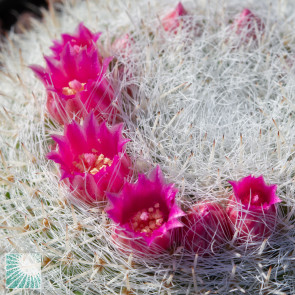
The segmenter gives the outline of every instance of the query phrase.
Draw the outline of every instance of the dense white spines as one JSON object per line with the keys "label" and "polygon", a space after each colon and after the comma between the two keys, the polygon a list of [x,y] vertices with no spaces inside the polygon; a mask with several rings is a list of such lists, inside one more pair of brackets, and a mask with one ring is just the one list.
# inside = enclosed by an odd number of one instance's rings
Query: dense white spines
{"label": "dense white spines", "polygon": [[[159,18],[175,6],[177,2],[165,1],[133,1],[126,3],[115,1],[81,1],[75,4],[67,2],[60,6],[60,13],[45,13],[43,23],[34,21],[34,29],[22,35],[10,34],[0,54],[2,66],[0,74],[1,124],[1,184],[0,221],[2,254],[11,251],[39,252],[45,257],[42,275],[43,294],[159,294],[205,294],[209,291],[221,294],[261,293],[292,294],[295,288],[293,280],[295,275],[293,214],[294,202],[294,116],[295,104],[294,89],[295,81],[294,70],[295,42],[292,1],[275,1],[271,7],[264,1],[247,6],[265,21],[265,32],[259,40],[236,47],[237,36],[231,35],[230,22],[243,8],[239,1],[229,0],[223,5],[216,1],[207,2],[183,3],[190,15],[183,20],[199,27],[197,33],[184,29],[174,36],[162,30]],[[131,255],[121,255],[110,236],[111,226],[104,213],[82,204],[75,206],[67,201],[68,191],[60,184],[57,166],[45,159],[51,143],[50,134],[62,134],[62,127],[49,122],[45,114],[46,93],[42,85],[28,68],[29,64],[43,64],[43,54],[47,54],[52,39],[58,39],[61,32],[72,32],[80,21],[94,31],[102,31],[100,48],[108,52],[114,39],[128,32],[134,40],[127,53],[116,56],[125,69],[115,67],[110,75],[124,95],[122,109],[126,135],[133,140],[128,145],[128,152],[133,159],[137,171],[148,172],[159,163],[167,178],[179,188],[178,201],[185,207],[200,200],[223,201],[230,195],[227,179],[237,180],[249,174],[264,175],[266,182],[278,184],[278,196],[285,202],[276,233],[267,241],[253,245],[229,246],[224,251],[210,258],[192,257],[185,254],[181,249],[147,261]],[[5,274],[1,268],[2,286]]]}

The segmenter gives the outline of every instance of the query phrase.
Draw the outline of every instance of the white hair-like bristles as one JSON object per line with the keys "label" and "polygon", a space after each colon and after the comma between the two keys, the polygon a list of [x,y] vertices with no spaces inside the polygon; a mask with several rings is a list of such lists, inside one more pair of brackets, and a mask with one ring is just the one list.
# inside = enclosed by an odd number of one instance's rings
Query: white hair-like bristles
{"label": "white hair-like bristles", "polygon": [[[175,35],[164,31],[159,19],[177,6],[177,1],[96,0],[80,1],[71,0],[59,4],[44,13],[43,21],[32,20],[33,28],[21,35],[11,32],[1,44],[0,57],[0,119],[0,161],[1,169],[0,228],[1,260],[7,252],[39,252],[43,255],[42,278],[42,294],[238,294],[295,294],[295,229],[294,225],[295,129],[295,35],[294,31],[295,3],[285,0],[269,1],[182,1],[189,14],[182,19],[184,24]],[[46,111],[46,89],[27,66],[34,64],[45,65],[43,55],[50,54],[49,46],[65,32],[72,33],[81,21],[93,32],[102,31],[98,46],[105,52],[112,52],[111,43],[117,38],[127,33],[134,40],[124,52],[115,55],[113,71],[108,74],[116,93],[122,96],[121,115],[124,125],[124,135],[132,140],[127,145],[127,152],[133,161],[134,169],[133,182],[138,173],[149,173],[157,164],[161,167],[166,179],[178,188],[177,203],[185,209],[200,201],[217,201],[225,204],[232,192],[228,180],[238,180],[250,174],[257,176],[263,175],[267,184],[277,184],[277,194],[281,199],[276,230],[269,238],[261,242],[246,241],[240,245],[231,240],[221,251],[207,258],[185,252],[181,247],[172,252],[143,258],[135,252],[122,253],[111,236],[112,226],[105,212],[70,198],[68,190],[60,181],[58,165],[45,158],[53,143],[50,134],[63,134],[63,127],[49,120]],[[234,19],[246,6],[264,21],[265,27],[263,35],[257,28],[258,39],[239,44],[241,36],[234,34],[231,27]],[[0,289],[5,290],[5,268],[0,264]]]}

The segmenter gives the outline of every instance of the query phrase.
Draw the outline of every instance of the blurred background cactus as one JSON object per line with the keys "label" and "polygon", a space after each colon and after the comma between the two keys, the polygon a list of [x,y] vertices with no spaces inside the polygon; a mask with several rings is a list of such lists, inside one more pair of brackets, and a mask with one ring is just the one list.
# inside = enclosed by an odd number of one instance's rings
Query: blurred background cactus
{"label": "blurred background cactus", "polygon": [[11,29],[12,26],[16,32],[20,33],[25,30],[30,28],[30,18],[34,17],[39,18],[42,16],[41,11],[42,8],[46,8],[48,3],[44,0],[16,0],[12,1],[6,0],[0,0],[0,32],[3,33]]}

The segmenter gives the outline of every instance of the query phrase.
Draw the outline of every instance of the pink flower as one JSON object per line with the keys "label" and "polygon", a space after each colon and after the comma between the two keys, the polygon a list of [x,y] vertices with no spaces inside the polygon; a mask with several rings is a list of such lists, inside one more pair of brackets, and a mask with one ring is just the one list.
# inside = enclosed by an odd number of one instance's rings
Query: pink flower
{"label": "pink flower", "polygon": [[232,232],[229,223],[228,217],[223,207],[217,203],[199,203],[192,207],[186,215],[180,220],[184,223],[184,227],[180,229],[180,238],[182,243],[186,249],[200,255],[208,254],[211,252],[216,252],[221,246],[232,238]]}
{"label": "pink flower", "polygon": [[109,217],[119,226],[115,229],[113,237],[126,247],[146,253],[152,250],[162,251],[170,246],[170,238],[171,234],[174,229],[182,226],[177,218],[184,215],[181,209],[176,205],[175,198],[177,191],[172,184],[166,184],[163,175],[158,165],[152,172],[148,178],[141,174],[138,177],[138,182],[135,184],[126,183],[119,194],[107,194],[110,202],[110,207],[107,211]]}
{"label": "pink flower", "polygon": [[276,185],[266,185],[262,176],[256,178],[256,177],[250,175],[238,181],[229,181],[233,188],[233,194],[230,198],[227,208],[227,212],[236,232],[238,232],[238,240],[246,240],[255,241],[264,239],[270,235],[274,230],[276,222],[276,209],[275,204],[281,201],[277,195],[276,197]]}
{"label": "pink flower", "polygon": [[187,11],[184,8],[181,2],[179,2],[175,9],[165,16],[163,17],[161,21],[164,29],[166,31],[170,31],[176,33],[177,28],[180,26],[181,22],[181,17],[187,15]]}
{"label": "pink flower", "polygon": [[127,33],[122,36],[118,38],[113,42],[112,46],[112,50],[113,50],[115,54],[121,54],[124,56],[128,55],[127,56],[131,54],[131,50],[130,47],[134,42],[133,38],[130,38],[129,33],[128,35]]}
{"label": "pink flower", "polygon": [[69,43],[72,47],[78,48],[83,47],[90,48],[94,45],[95,45],[101,34],[100,32],[96,33],[92,33],[88,28],[84,26],[83,22],[81,22],[76,29],[75,33],[73,35],[67,34],[62,34],[61,37],[61,41],[54,40],[53,43],[54,45],[49,48],[53,51],[55,58],[59,59],[60,56],[65,46],[65,45]]}
{"label": "pink flower", "polygon": [[65,179],[67,184],[77,197],[89,203],[91,203],[105,200],[106,196],[106,192],[119,192],[123,185],[126,177],[130,176],[130,160],[124,152],[124,145],[130,140],[122,138],[122,132],[123,124],[116,125],[110,128],[108,128],[105,122],[99,124],[92,113],[86,117],[82,126],[78,125],[74,120],[71,124],[65,126],[64,136],[51,136],[57,142],[59,149],[51,152],[47,155],[48,159],[52,160],[60,164],[61,180]]}
{"label": "pink flower", "polygon": [[261,19],[250,11],[249,9],[244,9],[235,19],[234,23],[233,23],[232,27],[236,34],[241,36],[242,42],[247,42],[251,39],[256,40],[258,36],[257,35],[258,32],[263,32],[265,27]]}
{"label": "pink flower", "polygon": [[69,123],[74,118],[84,118],[89,112],[93,110],[96,117],[100,117],[100,120],[107,119],[116,113],[116,108],[112,105],[114,97],[114,92],[109,82],[105,76],[109,63],[112,58],[106,58],[101,65],[97,48],[94,46],[88,47],[81,47],[73,46],[68,42],[60,54],[60,60],[53,57],[44,57],[47,65],[45,69],[37,65],[32,65],[31,68],[39,79],[43,82],[48,92],[47,103],[46,103],[48,111],[52,118],[61,124]]}

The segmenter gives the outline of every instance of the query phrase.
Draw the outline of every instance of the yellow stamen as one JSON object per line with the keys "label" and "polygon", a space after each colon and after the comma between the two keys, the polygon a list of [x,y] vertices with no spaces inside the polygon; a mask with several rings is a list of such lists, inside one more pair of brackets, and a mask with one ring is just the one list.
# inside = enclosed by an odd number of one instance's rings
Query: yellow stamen
{"label": "yellow stamen", "polygon": [[153,207],[149,207],[147,210],[143,209],[139,211],[131,218],[130,223],[133,230],[137,232],[144,233],[147,235],[151,235],[154,230],[159,228],[164,222],[164,216],[162,212],[159,208],[160,208],[160,204],[156,203]]}
{"label": "yellow stamen", "polygon": [[87,83],[81,83],[81,87],[79,89],[75,89],[73,83],[71,82],[73,81],[69,82],[69,87],[63,87],[62,90],[62,94],[69,96],[70,95],[74,95],[78,92],[80,92],[84,90],[84,85]]}
{"label": "yellow stamen", "polygon": [[91,154],[83,154],[79,156],[79,162],[73,162],[73,165],[81,172],[88,172],[92,174],[93,175],[97,174],[100,170],[112,165],[113,161],[106,157],[105,158],[103,154],[97,155],[93,154],[89,153]]}

